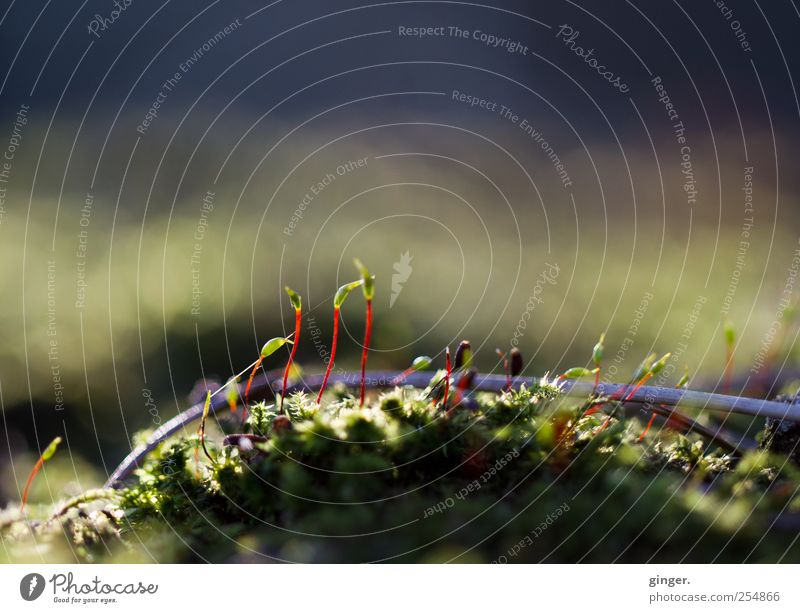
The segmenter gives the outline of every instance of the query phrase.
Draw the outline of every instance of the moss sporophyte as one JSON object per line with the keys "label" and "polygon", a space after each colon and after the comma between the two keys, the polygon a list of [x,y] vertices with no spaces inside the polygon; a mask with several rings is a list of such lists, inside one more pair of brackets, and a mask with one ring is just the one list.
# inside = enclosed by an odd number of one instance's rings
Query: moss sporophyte
{"label": "moss sporophyte", "polygon": [[[642,386],[651,378],[663,370],[672,354],[668,353],[657,361],[654,362],[655,355],[648,356],[637,369],[632,380],[633,387],[629,392],[618,394],[615,400],[619,401],[618,405],[629,401]],[[608,426],[613,416],[613,410],[607,417],[598,431],[599,433]]]}
{"label": "moss sporophyte", "polygon": [[[213,462],[214,461],[207,448],[205,442],[205,431],[206,423],[209,413],[211,398],[211,392],[207,390],[206,398],[204,404],[203,412],[198,430],[198,437],[202,448],[207,458]],[[194,458],[197,465],[197,453]]]}
{"label": "moss sporophyte", "polygon": [[413,360],[411,366],[402,372],[392,380],[392,385],[401,385],[411,373],[426,370],[432,363],[432,359],[428,356],[419,356]]}
{"label": "moss sporophyte", "polygon": [[365,398],[365,374],[368,355],[372,331],[372,303],[375,291],[374,281],[375,277],[369,273],[368,269],[356,258],[354,263],[362,277],[362,289],[366,305],[365,327],[361,361],[360,407],[363,407]]}
{"label": "moss sporophyte", "polygon": [[320,390],[317,399],[317,404],[320,403],[328,381],[334,363],[338,340],[338,331],[340,312],[341,306],[352,291],[356,288],[364,284],[364,279],[351,282],[340,287],[335,294],[333,304],[333,331],[331,349],[328,363]]}
{"label": "moss sporophyte", "polygon": [[[639,438],[639,442],[641,443],[651,428],[655,420],[657,413],[653,410],[651,416],[645,428],[642,432]],[[689,374],[688,367],[685,367],[685,371],[684,374],[674,387],[677,389],[685,389],[688,385],[689,378]],[[665,408],[662,404],[661,408]]]}
{"label": "moss sporophyte", "polygon": [[600,370],[602,366],[602,361],[604,353],[605,333],[602,333],[596,345],[594,346],[592,354],[592,360],[596,368],[595,377],[595,392],[599,384],[600,376]]}
{"label": "moss sporophyte", "polygon": [[560,375],[559,374],[558,380],[561,381],[568,379],[575,379],[579,378],[592,376],[596,375],[599,371],[599,369],[592,370],[582,367],[575,367],[569,369]]}
{"label": "moss sporophyte", "polygon": [[508,354],[504,353],[501,349],[497,348],[495,351],[497,355],[502,362],[504,371],[506,375],[506,390],[511,391],[513,383],[513,378],[518,376],[523,372],[524,363],[521,351],[517,347],[513,347]]}
{"label": "moss sporophyte", "polygon": [[286,394],[286,386],[290,370],[294,361],[295,354],[299,343],[302,319],[302,301],[299,295],[287,286],[285,290],[289,297],[295,312],[295,321],[294,342],[283,375],[281,396],[279,412],[283,414],[283,407]]}
{"label": "moss sporophyte", "polygon": [[245,396],[245,402],[249,403],[249,392],[256,373],[258,369],[264,360],[286,344],[292,344],[295,342],[288,337],[277,337],[272,339],[271,339],[264,344],[258,358],[254,364],[246,387]]}
{"label": "moss sporophyte", "polygon": [[454,363],[456,371],[460,373],[456,386],[456,396],[454,400],[454,407],[462,401],[464,394],[471,386],[474,379],[475,373],[472,369],[473,357],[473,353],[471,345],[469,341],[463,339],[460,343],[456,351]]}
{"label": "moss sporophyte", "polygon": [[60,436],[54,439],[45,449],[41,454],[31,471],[27,480],[23,493],[20,508],[20,513],[24,512],[25,505],[26,505],[30,489],[34,479],[46,461],[47,462],[53,456],[62,440]]}
{"label": "moss sporophyte", "polygon": [[450,350],[449,345],[445,350],[445,368],[444,389],[444,393],[442,401],[442,408],[446,410],[449,397],[450,386],[450,382],[452,374],[452,368]]}

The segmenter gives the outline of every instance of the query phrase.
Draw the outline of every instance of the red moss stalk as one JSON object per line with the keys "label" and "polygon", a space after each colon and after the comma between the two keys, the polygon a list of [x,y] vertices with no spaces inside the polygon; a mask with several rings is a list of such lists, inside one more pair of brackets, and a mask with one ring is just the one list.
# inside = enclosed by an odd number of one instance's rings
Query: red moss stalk
{"label": "red moss stalk", "polygon": [[396,377],[392,381],[392,385],[399,385],[404,382],[407,377],[412,373],[415,372],[415,368],[412,366],[403,371]]}
{"label": "red moss stalk", "polygon": [[399,385],[408,378],[408,377],[414,370],[414,366],[410,366],[407,368],[393,379],[392,380],[392,385]]}
{"label": "red moss stalk", "polygon": [[641,443],[651,428],[654,422],[656,415],[655,411],[653,411],[646,427],[639,437],[638,442]]}
{"label": "red moss stalk", "polygon": [[61,437],[56,437],[42,453],[32,469],[26,483],[21,500],[20,513],[24,512],[31,486],[36,476],[46,461],[52,457],[61,441]]}
{"label": "red moss stalk", "polygon": [[364,404],[366,387],[365,382],[365,374],[372,330],[372,302],[375,292],[374,277],[359,259],[355,257],[354,264],[361,275],[361,284],[366,306],[365,328],[361,362],[360,403],[361,408]]}
{"label": "red moss stalk", "polygon": [[643,385],[653,376],[653,372],[649,372],[643,377],[639,381],[628,394],[624,397],[623,402],[626,402],[630,400],[639,388]]}
{"label": "red moss stalk", "polygon": [[338,337],[339,307],[335,307],[334,310],[333,335],[332,340],[331,353],[322,384],[320,388],[316,402],[320,404],[322,396],[325,390],[334,362],[337,347]]}
{"label": "red moss stalk", "polygon": [[244,410],[246,414],[246,408],[249,402],[249,392],[255,376],[258,369],[263,361],[264,357],[260,355],[254,366],[252,370],[246,387],[245,394],[245,405]]}
{"label": "red moss stalk", "polygon": [[295,343],[288,337],[278,337],[268,340],[262,347],[259,357],[255,362],[248,381],[245,392],[245,406],[242,415],[246,417],[247,411],[247,407],[249,400],[249,392],[256,373],[258,369],[264,360],[287,343]]}
{"label": "red moss stalk", "polygon": [[367,361],[372,331],[372,300],[370,299],[366,301],[366,314],[365,329],[362,353],[361,362],[361,375],[360,398],[360,407],[364,406],[366,386],[365,375]]}
{"label": "red moss stalk", "polygon": [[333,333],[330,357],[319,393],[316,401],[318,405],[321,403],[322,396],[324,392],[334,363],[338,340],[338,329],[340,310],[343,303],[352,290],[364,283],[363,279],[342,285],[337,291],[334,297],[334,310]]}
{"label": "red moss stalk", "polygon": [[[637,442],[641,443],[644,439],[646,435],[649,431],[654,422],[657,413],[653,411],[650,419],[646,427],[640,436]],[[689,374],[688,367],[685,368],[685,374],[681,378],[676,385],[676,389],[684,389],[687,387],[689,380]],[[667,418],[667,424],[669,424],[671,418],[673,417],[671,416]],[[663,405],[661,405],[661,408],[668,408]]]}
{"label": "red moss stalk", "polygon": [[609,425],[612,418],[610,414],[604,421],[599,428],[595,431],[595,435],[599,434],[605,430]]}
{"label": "red moss stalk", "polygon": [[20,508],[20,512],[24,511],[24,508],[26,504],[30,488],[35,477],[43,465],[43,459],[40,457],[37,461],[32,470],[29,476],[23,493],[21,506]]}
{"label": "red moss stalk", "polygon": [[[647,372],[638,382],[627,395],[620,394],[612,400],[621,400],[622,403],[629,401],[640,387],[652,376],[652,372]],[[597,435],[604,430],[609,424],[612,418],[612,414],[609,414],[604,421],[600,428],[596,432]],[[602,403],[598,409],[604,405],[606,403]],[[590,414],[588,410],[586,414]]]}
{"label": "red moss stalk", "polygon": [[398,385],[404,381],[411,373],[427,369],[433,360],[427,356],[419,356],[413,360],[412,365],[392,380],[392,385]]}
{"label": "red moss stalk", "polygon": [[[203,412],[200,424],[198,430],[198,434],[203,451],[206,456],[210,461],[214,462],[214,461],[207,448],[205,442],[205,431],[206,421],[209,413],[211,397],[211,392],[207,390],[207,395],[205,400]],[[196,463],[198,463],[198,455],[196,449],[195,458]]]}
{"label": "red moss stalk", "polygon": [[596,345],[594,346],[592,354],[592,359],[596,368],[593,394],[596,393],[600,380],[600,370],[604,353],[604,347],[605,333],[602,333]]}
{"label": "red moss stalk", "polygon": [[460,374],[456,387],[456,392],[453,408],[461,402],[464,391],[471,387],[471,383],[474,378],[474,374],[471,374],[471,367],[473,359],[473,352],[470,342],[466,340],[462,340],[459,344],[455,353],[454,368],[456,372]]}
{"label": "red moss stalk", "polygon": [[456,387],[456,393],[453,406],[450,410],[452,411],[456,406],[460,404],[463,399],[465,394],[472,388],[477,371],[473,368],[466,371],[459,378]]}
{"label": "red moss stalk", "polygon": [[300,334],[302,317],[302,304],[300,296],[294,292],[288,287],[285,288],[295,309],[295,320],[294,343],[292,348],[283,374],[281,398],[279,410],[279,414],[283,414],[283,405],[285,397],[288,377],[298,346]]}
{"label": "red moss stalk", "polygon": [[452,367],[450,355],[450,351],[449,347],[446,348],[445,357],[446,373],[445,377],[444,392],[443,403],[442,405],[444,409],[446,409],[449,396],[450,386],[450,380],[452,372]]}
{"label": "red moss stalk", "polygon": [[[634,395],[638,389],[654,376],[660,372],[666,365],[672,353],[668,353],[650,366],[644,366],[647,362],[646,360],[641,368],[647,368],[643,375],[639,377],[638,381],[631,391],[623,397],[622,403],[629,401]],[[613,415],[609,415],[597,433],[602,432],[608,425]]]}

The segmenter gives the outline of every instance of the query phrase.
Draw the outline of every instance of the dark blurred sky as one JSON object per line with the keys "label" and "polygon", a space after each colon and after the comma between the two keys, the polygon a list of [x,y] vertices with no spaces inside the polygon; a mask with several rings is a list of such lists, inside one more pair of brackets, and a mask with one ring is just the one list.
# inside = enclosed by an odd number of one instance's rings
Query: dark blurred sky
{"label": "dark blurred sky", "polygon": [[[649,149],[652,136],[659,151],[673,136],[650,79],[660,75],[692,138],[695,162],[712,168],[745,163],[745,141],[760,169],[759,179],[774,184],[774,167],[784,170],[779,189],[786,194],[800,191],[791,168],[800,127],[797,89],[799,15],[795,0],[589,1],[386,2],[297,0],[153,3],[133,0],[113,20],[114,0],[64,2],[17,0],[0,10],[0,76],[0,112],[11,118],[22,104],[31,105],[30,122],[54,127],[37,189],[47,189],[48,169],[52,170],[56,187],[73,138],[78,139],[73,158],[92,166],[102,153],[101,178],[113,192],[148,109],[158,100],[166,79],[222,28],[239,20],[233,32],[207,51],[166,96],[139,148],[133,171],[148,175],[146,160],[160,158],[168,139],[176,135],[172,148],[201,146],[194,162],[205,173],[215,171],[236,142],[268,110],[270,122],[294,124],[344,104],[342,112],[331,112],[312,125],[335,133],[363,127],[365,117],[387,121],[467,118],[473,124],[487,117],[446,97],[397,93],[463,91],[504,104],[535,120],[561,153],[598,144]],[[419,38],[398,35],[400,26],[453,26],[519,42],[526,54],[490,47],[473,37],[434,36]],[[556,35],[562,24],[581,34],[572,43],[588,50],[631,88],[623,95],[601,78]],[[72,165],[64,188],[80,194],[91,179]],[[247,135],[256,148],[265,149],[274,130],[264,125]],[[252,160],[240,148],[227,169],[252,168]],[[719,150],[733,159],[719,160]],[[182,164],[189,152],[176,156]]]}
{"label": "dark blurred sky", "polygon": [[[239,18],[244,25],[202,60],[202,69],[191,73],[168,101],[174,111],[182,110],[227,68],[227,74],[205,95],[212,100],[225,100],[276,63],[318,45],[353,36],[388,30],[393,33],[336,44],[294,61],[274,77],[250,89],[237,104],[239,112],[258,112],[284,94],[323,76],[366,65],[402,61],[451,61],[497,71],[527,83],[552,100],[568,116],[584,108],[584,102],[566,78],[546,62],[553,62],[582,82],[601,103],[615,93],[588,81],[553,32],[513,12],[553,25],[566,23],[581,31],[581,40],[631,84],[633,95],[648,87],[645,70],[634,51],[653,73],[662,75],[678,94],[678,85],[693,79],[714,119],[736,119],[726,78],[742,115],[764,113],[751,59],[762,79],[776,123],[798,115],[797,99],[790,83],[798,68],[797,38],[800,22],[794,0],[727,0],[734,16],[727,20],[715,0],[669,1],[570,1],[404,2],[372,3],[344,0],[285,0],[281,2],[230,0],[215,2],[147,2],[135,0],[97,37],[87,31],[95,14],[108,19],[114,8],[113,0],[67,1],[15,0],[1,9],[0,45],[4,86],[0,103],[5,112],[14,112],[40,78],[32,98],[37,105],[52,106],[62,95],[61,113],[82,113],[91,100],[94,112],[138,109],[149,104],[163,79],[221,27]],[[397,27],[401,25],[458,25],[520,40],[545,60],[500,52],[490,53],[479,42],[442,37],[419,40],[398,38]],[[447,69],[413,65],[370,71],[368,77],[341,80],[351,95],[401,86],[431,87]],[[320,97],[310,92],[277,111],[280,116],[303,114],[320,105]],[[753,51],[743,53],[730,24],[739,20]],[[632,122],[626,106],[605,104],[603,108],[613,116],[615,108]],[[680,87],[688,105],[695,106],[693,87]],[[246,20],[248,15],[265,6],[265,10]],[[75,69],[90,42],[93,46]],[[71,86],[64,89],[74,70]]]}

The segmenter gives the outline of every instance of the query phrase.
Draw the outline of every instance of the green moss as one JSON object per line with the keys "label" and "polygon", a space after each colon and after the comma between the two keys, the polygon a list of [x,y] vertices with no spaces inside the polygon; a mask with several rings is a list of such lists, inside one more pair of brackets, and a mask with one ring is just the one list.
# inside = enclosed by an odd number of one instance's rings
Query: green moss
{"label": "green moss", "polygon": [[[198,442],[195,436],[180,437],[162,444],[138,471],[136,481],[113,499],[73,508],[66,518],[40,524],[32,530],[50,548],[49,559],[191,561],[425,561],[485,561],[624,562],[800,561],[800,550],[788,535],[769,528],[777,512],[799,509],[800,471],[784,455],[758,450],[735,459],[694,436],[665,431],[639,445],[640,421],[615,419],[603,430],[604,414],[581,417],[580,406],[559,396],[556,388],[544,379],[538,386],[500,394],[477,394],[446,419],[423,391],[401,387],[378,396],[373,405],[360,410],[347,390],[332,389],[321,409],[304,393],[287,398],[285,407],[292,424],[274,429],[275,405],[261,402],[251,407],[245,424],[237,414],[223,427],[270,438],[250,449],[222,448],[208,437],[214,464],[195,454]],[[30,553],[31,529],[7,512],[8,521],[1,532],[7,557],[16,559],[26,542]]]}

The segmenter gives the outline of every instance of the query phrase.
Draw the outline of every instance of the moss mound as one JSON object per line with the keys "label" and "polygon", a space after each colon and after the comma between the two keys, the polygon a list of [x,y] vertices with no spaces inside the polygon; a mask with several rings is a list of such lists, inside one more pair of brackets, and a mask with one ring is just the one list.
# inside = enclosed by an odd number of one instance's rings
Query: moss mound
{"label": "moss mound", "polygon": [[5,561],[213,561],[371,562],[375,561],[586,562],[799,562],[800,544],[778,519],[800,510],[800,471],[785,455],[761,449],[733,458],[696,436],[655,429],[640,443],[643,421],[614,418],[605,429],[603,413],[585,416],[579,402],[561,397],[556,386],[545,380],[532,388],[496,394],[478,393],[446,415],[420,390],[401,387],[377,397],[363,410],[344,387],[330,391],[321,409],[304,393],[286,399],[287,416],[278,416],[274,404],[253,405],[245,423],[237,413],[219,418],[223,436],[209,436],[208,447],[215,462],[207,461],[194,435],[177,437],[162,444],[138,471],[136,482],[123,490],[88,493],[56,510],[40,508],[41,522],[22,522],[13,508],[0,517]]}

